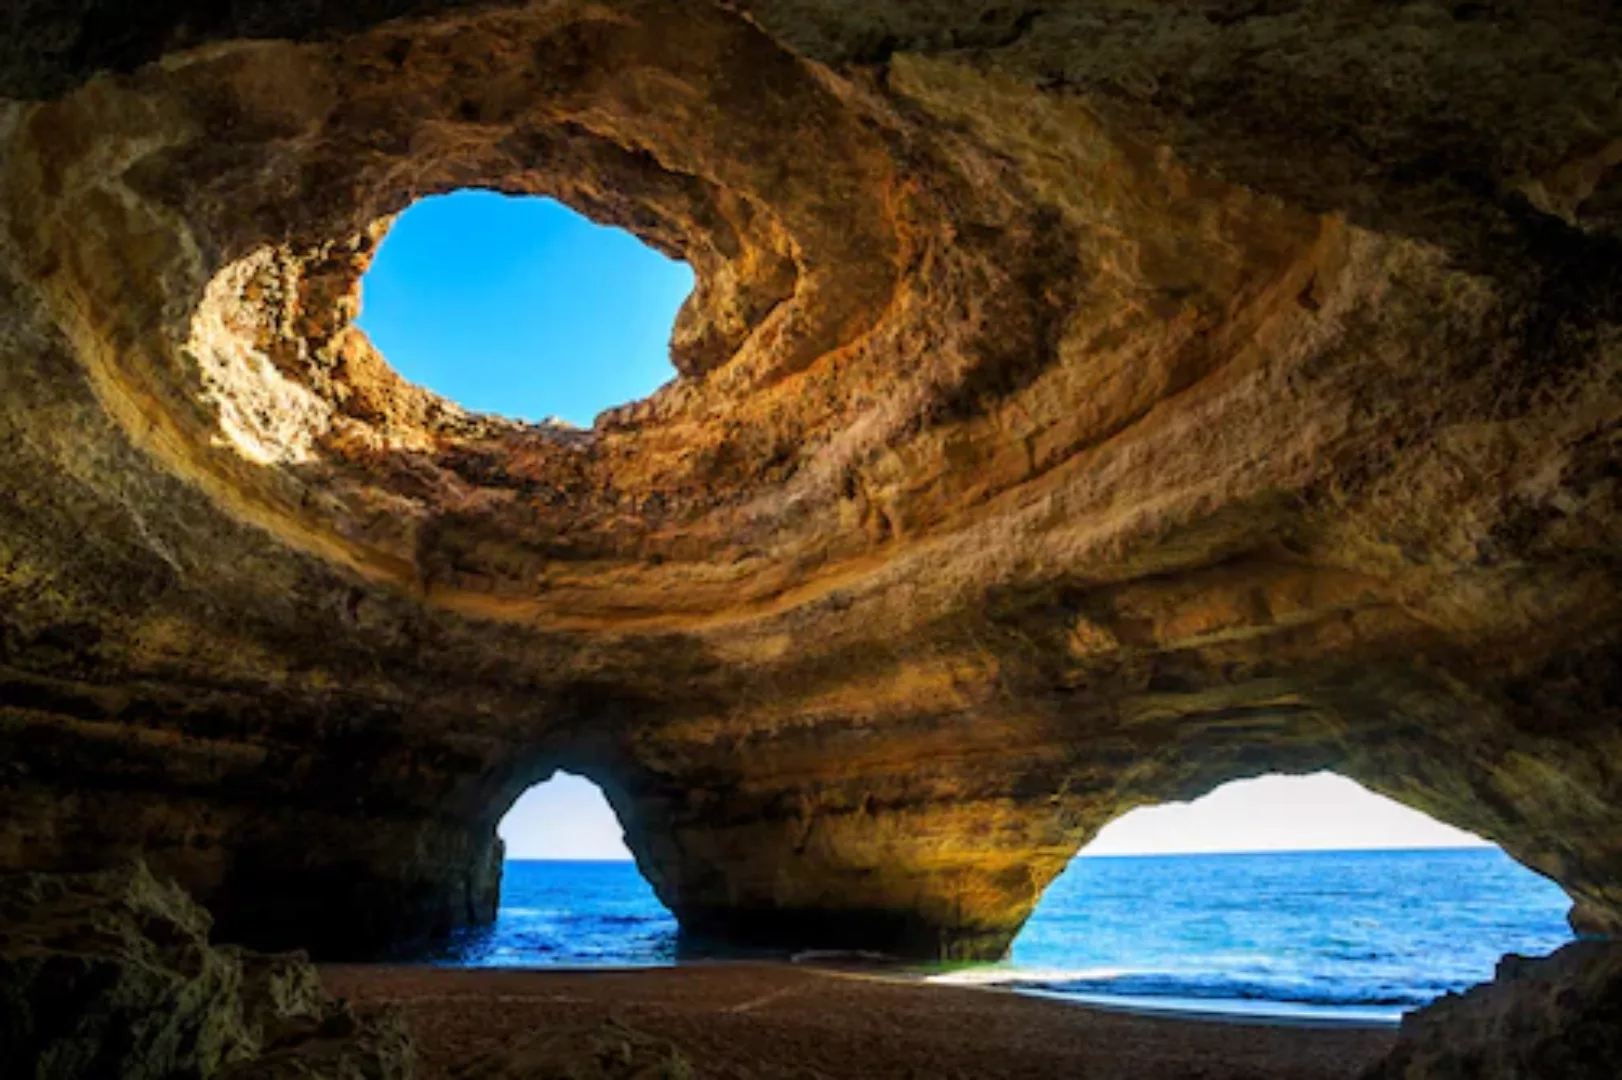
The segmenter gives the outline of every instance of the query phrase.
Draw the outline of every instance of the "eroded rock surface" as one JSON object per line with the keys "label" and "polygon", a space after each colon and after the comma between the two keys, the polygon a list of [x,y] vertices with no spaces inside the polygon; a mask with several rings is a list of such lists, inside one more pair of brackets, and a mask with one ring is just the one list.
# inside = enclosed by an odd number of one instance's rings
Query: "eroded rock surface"
{"label": "eroded rock surface", "polygon": [[1428,1007],[1403,1017],[1400,1043],[1384,1061],[1364,1074],[1364,1080],[1526,1080],[1546,1077],[1567,1080],[1605,1080],[1616,1075],[1622,1056],[1622,944],[1579,940],[1540,960],[1510,955],[1500,962],[1495,981],[1461,994],[1450,994]]}
{"label": "eroded rock surface", "polygon": [[[14,9],[0,58],[0,639],[0,867],[51,867],[138,851],[209,904],[224,939],[355,956],[492,917],[500,874],[494,824],[521,790],[565,765],[602,782],[658,895],[696,931],[955,956],[999,953],[1076,848],[1122,811],[1261,772],[1330,769],[1493,840],[1570,891],[1588,928],[1622,927],[1622,500],[1621,15],[1608,3],[1142,2],[860,4],[843,0],[167,4],[139,10],[44,0]],[[472,185],[552,196],[692,263],[699,281],[673,332],[681,379],[581,431],[472,416],[397,377],[352,323],[357,281],[390,217],[421,195]]]}
{"label": "eroded rock surface", "polygon": [[315,970],[302,954],[264,955],[209,944],[210,917],[175,884],[154,879],[141,863],[113,870],[81,874],[0,873],[0,1055],[9,1076],[59,1080],[144,1080],[267,1080],[318,1076],[335,1080],[408,1080],[413,1074],[413,1050],[400,1018],[384,1013],[361,1021],[323,991]]}

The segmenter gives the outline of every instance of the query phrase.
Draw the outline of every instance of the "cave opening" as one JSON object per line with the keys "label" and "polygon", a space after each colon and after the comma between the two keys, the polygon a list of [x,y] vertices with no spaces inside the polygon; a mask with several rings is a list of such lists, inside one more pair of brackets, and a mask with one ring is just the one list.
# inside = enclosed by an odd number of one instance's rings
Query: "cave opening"
{"label": "cave opening", "polygon": [[945,977],[1018,982],[1026,988],[1099,1002],[1281,1016],[1315,1015],[1388,1020],[1455,990],[1490,979],[1502,954],[1544,955],[1572,939],[1565,919],[1571,901],[1557,885],[1513,860],[1499,848],[1329,772],[1305,776],[1271,775],[1228,783],[1193,801],[1137,808],[1108,824],[1049,887],[1001,966]]}
{"label": "cave opening", "polygon": [[694,274],[687,264],[655,250],[624,230],[598,224],[552,198],[466,189],[416,201],[393,220],[361,282],[361,305],[356,323],[401,376],[471,411],[531,422],[555,420],[586,429],[602,411],[644,398],[676,376],[669,352],[676,315],[694,287]]}
{"label": "cave opening", "polygon": [[560,771],[521,794],[497,826],[506,852],[496,921],[456,943],[454,961],[473,966],[637,966],[672,962],[677,956],[677,924],[638,869],[625,843],[619,817],[600,786],[584,776]]}

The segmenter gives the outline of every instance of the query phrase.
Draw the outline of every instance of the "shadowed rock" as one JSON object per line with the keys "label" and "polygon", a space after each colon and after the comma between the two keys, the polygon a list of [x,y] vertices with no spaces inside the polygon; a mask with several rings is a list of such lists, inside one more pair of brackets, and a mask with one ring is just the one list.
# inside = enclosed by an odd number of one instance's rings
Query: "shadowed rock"
{"label": "shadowed rock", "polygon": [[182,1078],[245,1080],[320,1076],[337,1080],[410,1080],[413,1050],[399,1018],[388,1014],[360,1021],[322,990],[317,973],[302,954],[266,956],[208,944],[210,917],[173,883],[157,881],[139,862],[113,871],[64,875],[0,873],[0,1056],[10,1076],[57,1080],[178,1080]]}
{"label": "shadowed rock", "polygon": [[1508,956],[1500,962],[1494,981],[1460,994],[1452,994],[1403,1018],[1399,1044],[1385,1060],[1364,1074],[1364,1080],[1611,1080],[1622,1061],[1622,945],[1582,940],[1564,947],[1545,959]]}

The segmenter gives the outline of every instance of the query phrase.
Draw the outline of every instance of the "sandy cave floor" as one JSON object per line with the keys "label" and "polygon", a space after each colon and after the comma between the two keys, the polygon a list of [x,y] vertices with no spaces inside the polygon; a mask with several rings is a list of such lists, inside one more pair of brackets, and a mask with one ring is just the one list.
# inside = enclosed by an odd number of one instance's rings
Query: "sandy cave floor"
{"label": "sandy cave floor", "polygon": [[521,1040],[537,1030],[593,1025],[609,1018],[676,1042],[703,1076],[738,1078],[1044,1078],[1252,1080],[1355,1077],[1392,1045],[1396,1029],[1349,1026],[1302,1026],[1131,1015],[995,991],[928,985],[785,965],[721,964],[638,971],[483,970],[384,966],[328,966],[321,969],[328,989],[362,1009],[387,1003],[403,1009],[418,1041],[420,1076],[433,1080],[462,1062]]}

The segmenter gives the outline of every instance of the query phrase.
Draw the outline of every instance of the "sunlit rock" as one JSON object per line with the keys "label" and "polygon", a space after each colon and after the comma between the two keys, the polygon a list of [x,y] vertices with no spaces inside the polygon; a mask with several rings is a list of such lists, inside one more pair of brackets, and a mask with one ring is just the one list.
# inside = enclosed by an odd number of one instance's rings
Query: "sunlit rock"
{"label": "sunlit rock", "polygon": [[[620,1],[615,3],[100,5],[26,4],[0,43],[0,707],[0,867],[44,869],[138,852],[209,905],[224,940],[364,956],[494,917],[500,858],[494,826],[519,791],[565,765],[603,784],[659,897],[695,931],[956,957],[997,955],[1077,847],[1124,810],[1264,772],[1331,769],[1486,838],[1566,887],[1590,926],[1616,927],[1622,907],[1622,609],[1618,431],[1622,431],[1621,30],[1614,4],[1085,4]],[[354,326],[355,285],[390,218],[417,197],[467,186],[549,195],[692,265],[698,281],[671,343],[682,379],[582,431],[479,417],[402,381]]]}

